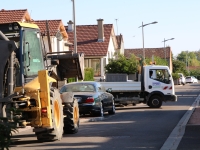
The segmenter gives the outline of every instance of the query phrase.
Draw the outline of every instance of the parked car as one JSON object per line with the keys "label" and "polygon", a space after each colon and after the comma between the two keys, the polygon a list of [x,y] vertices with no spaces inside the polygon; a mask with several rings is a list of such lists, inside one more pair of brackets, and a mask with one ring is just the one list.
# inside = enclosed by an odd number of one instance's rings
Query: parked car
{"label": "parked car", "polygon": [[186,79],[186,83],[198,83],[198,80],[193,76],[187,76]]}
{"label": "parked car", "polygon": [[101,85],[101,83],[94,81],[85,81],[81,82],[77,82],[71,83],[65,85],[61,88],[60,92],[63,96],[63,93],[68,92],[73,92],[74,97],[78,99],[79,109],[79,113],[82,114],[89,114],[97,116],[103,116],[104,114],[104,112],[108,112],[110,114],[115,114],[115,106],[114,99],[113,95],[107,92],[106,92],[105,88]]}
{"label": "parked car", "polygon": [[182,74],[184,73],[178,73],[179,76],[178,83],[180,86],[181,84],[184,85],[186,84],[186,80],[184,75]]}

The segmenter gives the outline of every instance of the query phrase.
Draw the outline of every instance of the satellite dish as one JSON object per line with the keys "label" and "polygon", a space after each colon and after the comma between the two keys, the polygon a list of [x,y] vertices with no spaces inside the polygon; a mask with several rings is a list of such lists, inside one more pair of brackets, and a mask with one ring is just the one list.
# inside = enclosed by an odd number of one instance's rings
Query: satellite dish
{"label": "satellite dish", "polygon": [[58,41],[62,41],[63,37],[63,36],[59,30],[56,34],[56,37]]}

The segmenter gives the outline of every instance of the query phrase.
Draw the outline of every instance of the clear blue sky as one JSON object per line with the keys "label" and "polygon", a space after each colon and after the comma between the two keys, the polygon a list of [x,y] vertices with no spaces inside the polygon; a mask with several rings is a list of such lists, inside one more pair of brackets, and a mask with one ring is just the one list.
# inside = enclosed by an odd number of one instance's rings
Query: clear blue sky
{"label": "clear blue sky", "polygon": [[[144,27],[144,48],[156,48],[164,46],[163,40],[166,39],[175,38],[174,40],[168,41],[164,44],[171,47],[172,51],[175,56],[181,52],[187,50],[192,51],[196,51],[200,49],[200,4],[200,0],[130,0],[75,0],[76,20],[76,25],[90,25],[97,24],[96,20],[100,18],[104,19],[104,24],[114,24],[115,34],[123,34],[124,40],[125,48],[142,48],[142,29],[137,27],[142,26],[142,22],[145,24],[155,21],[159,23],[150,25]],[[29,13],[34,20],[61,19],[66,26],[69,20],[73,20],[72,7],[73,9],[71,0],[32,0],[34,1],[26,0],[21,0],[17,1],[7,0],[0,4],[0,9],[12,10],[10,9],[28,9]],[[116,19],[118,20],[116,24]]]}

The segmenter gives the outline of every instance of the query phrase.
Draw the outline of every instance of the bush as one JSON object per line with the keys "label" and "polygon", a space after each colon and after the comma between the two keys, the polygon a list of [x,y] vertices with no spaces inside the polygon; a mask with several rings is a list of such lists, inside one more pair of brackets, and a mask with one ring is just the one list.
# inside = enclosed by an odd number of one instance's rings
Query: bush
{"label": "bush", "polygon": [[76,78],[68,78],[67,81],[67,83],[74,82],[76,82]]}
{"label": "bush", "polygon": [[94,72],[93,68],[86,68],[84,69],[85,73],[85,76],[84,81],[94,81]]}
{"label": "bush", "polygon": [[124,55],[119,54],[116,59],[114,58],[109,59],[109,65],[108,63],[105,67],[106,71],[106,73],[120,73],[133,74],[137,72],[138,67],[139,63],[136,57],[134,56],[136,55],[131,55],[131,57],[127,59]]}
{"label": "bush", "polygon": [[18,118],[15,117],[15,114],[19,113],[20,111],[16,109],[12,108],[8,110],[12,111],[14,116],[12,122],[7,119],[9,118],[1,117],[0,120],[0,149],[2,150],[6,149],[8,150],[12,142],[11,138],[12,136],[13,131],[15,134],[18,130],[17,129],[17,124],[19,123]]}
{"label": "bush", "polygon": [[179,78],[179,74],[177,73],[172,73],[172,76],[174,80],[178,79]]}

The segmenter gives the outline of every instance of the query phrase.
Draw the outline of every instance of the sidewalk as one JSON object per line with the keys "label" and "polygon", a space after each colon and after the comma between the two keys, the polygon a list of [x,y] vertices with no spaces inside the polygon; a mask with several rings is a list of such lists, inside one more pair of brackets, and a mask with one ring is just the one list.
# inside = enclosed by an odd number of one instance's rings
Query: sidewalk
{"label": "sidewalk", "polygon": [[185,129],[185,133],[182,138],[181,142],[180,142],[178,147],[177,150],[200,150],[200,106],[198,106],[194,111],[190,118],[190,119],[187,124]]}

